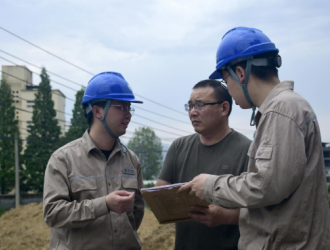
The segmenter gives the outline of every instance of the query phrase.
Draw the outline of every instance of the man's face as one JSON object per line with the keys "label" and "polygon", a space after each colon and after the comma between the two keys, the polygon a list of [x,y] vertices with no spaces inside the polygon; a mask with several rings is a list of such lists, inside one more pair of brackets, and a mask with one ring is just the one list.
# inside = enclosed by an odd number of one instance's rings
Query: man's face
{"label": "man's face", "polygon": [[108,112],[106,119],[106,121],[108,125],[111,130],[116,136],[120,136],[126,133],[126,130],[130,121],[132,116],[130,112],[126,113],[125,115],[122,111],[122,107],[120,106],[115,106],[118,105],[124,105],[123,110],[125,111],[132,104],[129,102],[123,101],[113,100]]}
{"label": "man's face", "polygon": [[222,70],[223,79],[224,79],[227,85],[227,88],[229,93],[232,97],[237,105],[238,105],[243,109],[247,109],[251,108],[251,106],[247,101],[243,92],[242,88],[235,80],[230,74],[227,70]]}
{"label": "man's face", "polygon": [[[218,130],[221,125],[224,121],[224,119],[221,115],[222,107],[221,109],[222,104],[217,104],[213,105],[204,105],[204,111],[199,111],[194,108],[189,112],[189,117],[196,132],[203,135],[204,134],[212,133],[214,131]],[[218,102],[215,96],[214,89],[211,87],[205,87],[201,88],[194,89],[190,97],[189,104],[202,103],[209,103]]]}

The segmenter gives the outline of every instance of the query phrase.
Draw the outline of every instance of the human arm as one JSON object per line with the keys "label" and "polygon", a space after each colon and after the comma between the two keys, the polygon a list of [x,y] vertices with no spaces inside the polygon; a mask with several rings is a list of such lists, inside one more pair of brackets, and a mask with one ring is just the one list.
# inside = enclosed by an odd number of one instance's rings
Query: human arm
{"label": "human arm", "polygon": [[210,204],[208,208],[204,207],[196,206],[192,206],[192,209],[194,212],[189,213],[189,216],[196,221],[206,225],[206,226],[213,227],[221,225],[238,225],[239,216],[240,212],[240,209],[228,209],[212,204]]}
{"label": "human arm", "polygon": [[[52,155],[46,168],[44,182],[43,209],[44,219],[48,226],[53,227],[76,228],[84,227],[89,223],[95,220],[95,219],[108,213],[108,209],[105,196],[96,198],[81,200],[82,201],[73,200],[70,182],[69,178],[67,176],[67,171],[68,167],[65,159],[57,155]],[[85,181],[85,183],[83,192],[93,192],[96,188],[95,179]]]}
{"label": "human arm", "polygon": [[235,177],[231,175],[215,176],[210,176],[206,179],[204,187],[204,194],[208,202],[228,207],[242,207],[255,208],[278,204],[292,194],[299,185],[304,172],[307,159],[305,152],[305,146],[304,135],[294,120],[277,113],[272,112],[263,115],[263,122],[259,124],[255,139],[250,148],[248,153],[250,158],[248,173],[243,173],[239,176]]}

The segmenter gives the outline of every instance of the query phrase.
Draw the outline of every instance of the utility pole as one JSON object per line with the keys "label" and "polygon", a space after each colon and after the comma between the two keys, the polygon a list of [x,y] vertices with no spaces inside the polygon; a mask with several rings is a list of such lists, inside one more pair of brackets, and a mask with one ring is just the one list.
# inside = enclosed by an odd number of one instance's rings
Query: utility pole
{"label": "utility pole", "polygon": [[15,135],[15,191],[16,209],[20,204],[20,193],[19,176],[19,156],[18,147],[18,143],[17,132]]}

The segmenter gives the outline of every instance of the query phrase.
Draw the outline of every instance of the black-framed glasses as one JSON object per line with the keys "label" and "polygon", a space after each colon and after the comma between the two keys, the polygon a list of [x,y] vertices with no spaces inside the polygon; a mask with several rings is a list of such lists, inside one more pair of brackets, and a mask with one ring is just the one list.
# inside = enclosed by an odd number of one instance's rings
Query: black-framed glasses
{"label": "black-framed glasses", "polygon": [[126,105],[122,105],[118,104],[119,105],[111,105],[111,107],[121,107],[121,110],[122,114],[127,115],[129,112],[132,116],[134,113],[135,109],[132,107]]}
{"label": "black-framed glasses", "polygon": [[194,104],[189,104],[191,103],[185,104],[185,110],[188,112],[192,111],[192,110],[194,107],[196,111],[204,111],[205,106],[208,105],[222,104],[225,101],[222,101],[218,102],[208,103],[198,102]]}

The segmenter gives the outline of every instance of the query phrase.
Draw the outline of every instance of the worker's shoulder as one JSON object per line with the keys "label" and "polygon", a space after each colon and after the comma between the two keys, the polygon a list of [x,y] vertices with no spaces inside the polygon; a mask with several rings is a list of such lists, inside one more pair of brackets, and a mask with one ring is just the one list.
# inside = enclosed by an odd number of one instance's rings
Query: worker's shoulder
{"label": "worker's shoulder", "polygon": [[300,126],[306,122],[306,120],[310,120],[316,118],[316,116],[310,104],[302,97],[299,94],[292,91],[283,91],[272,99],[265,113],[274,113],[279,114],[291,119],[295,122]]}
{"label": "worker's shoulder", "polygon": [[174,145],[179,146],[180,146],[193,143],[194,142],[196,142],[196,140],[199,140],[199,136],[198,133],[194,133],[194,134],[186,136],[181,137],[176,139],[173,143]]}
{"label": "worker's shoulder", "polygon": [[[232,140],[237,144],[244,146],[249,146],[251,144],[251,140],[247,137],[241,133],[233,129],[232,128],[231,137],[230,139]],[[253,133],[255,132],[251,130],[251,133]]]}
{"label": "worker's shoulder", "polygon": [[72,141],[64,145],[56,150],[53,154],[53,156],[60,156],[58,157],[64,156],[68,153],[70,153],[75,152],[78,148],[82,147],[82,138],[78,138],[78,139]]}

